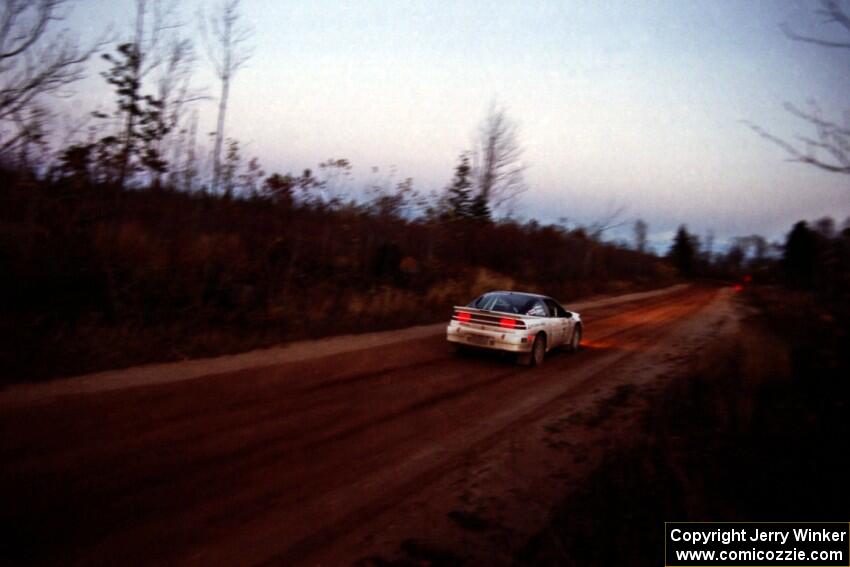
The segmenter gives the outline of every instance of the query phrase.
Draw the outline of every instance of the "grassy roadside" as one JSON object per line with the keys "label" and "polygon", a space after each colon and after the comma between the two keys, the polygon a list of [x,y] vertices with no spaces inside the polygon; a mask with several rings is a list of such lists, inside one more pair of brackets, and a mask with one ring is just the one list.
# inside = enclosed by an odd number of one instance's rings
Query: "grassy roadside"
{"label": "grassy roadside", "polygon": [[518,564],[597,565],[661,565],[663,561],[663,521],[695,521],[846,520],[850,504],[846,473],[850,459],[845,447],[850,434],[848,419],[850,353],[847,306],[819,304],[812,296],[773,289],[755,289],[745,297],[754,312],[745,320],[740,340],[714,346],[690,374],[671,381],[666,389],[654,395],[639,428],[617,446],[590,477],[555,507],[547,526],[514,557]]}

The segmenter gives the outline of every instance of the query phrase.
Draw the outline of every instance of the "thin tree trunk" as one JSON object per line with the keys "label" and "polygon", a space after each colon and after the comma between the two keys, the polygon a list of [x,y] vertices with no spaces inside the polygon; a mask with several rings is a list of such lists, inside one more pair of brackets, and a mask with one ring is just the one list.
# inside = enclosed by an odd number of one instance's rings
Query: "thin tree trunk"
{"label": "thin tree trunk", "polygon": [[123,191],[127,174],[132,143],[132,133],[135,123],[133,111],[128,111],[125,124],[124,139],[124,147],[121,153],[121,157],[118,180],[118,189]]}
{"label": "thin tree trunk", "polygon": [[195,110],[192,115],[189,129],[188,140],[188,144],[184,169],[182,173],[183,179],[183,188],[187,193],[192,191],[194,187],[194,182],[199,168],[197,164],[196,151],[197,125],[198,119],[197,110]]}
{"label": "thin tree trunk", "polygon": [[212,190],[214,194],[218,193],[221,171],[221,154],[224,136],[225,119],[229,94],[229,87],[230,77],[227,73],[222,79],[222,86],[218,112],[218,116],[214,149],[213,179]]}

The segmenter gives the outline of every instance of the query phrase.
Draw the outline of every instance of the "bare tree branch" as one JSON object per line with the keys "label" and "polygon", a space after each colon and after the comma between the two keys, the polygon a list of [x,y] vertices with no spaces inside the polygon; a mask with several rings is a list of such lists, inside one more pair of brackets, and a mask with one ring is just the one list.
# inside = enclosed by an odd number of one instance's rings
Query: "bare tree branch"
{"label": "bare tree branch", "polygon": [[[850,130],[845,116],[845,125],[822,117],[820,107],[813,101],[809,101],[810,110],[805,111],[790,103],[785,102],[784,107],[787,112],[808,124],[815,132],[815,136],[795,136],[796,144],[781,138],[761,127],[748,121],[744,121],[755,133],[783,149],[789,156],[790,161],[807,164],[829,172],[850,174]],[[850,17],[842,4],[837,0],[820,0],[821,9],[815,10],[816,15],[821,16],[822,24],[838,26],[845,35],[850,35]],[[802,35],[793,30],[785,23],[781,28],[786,36],[793,40],[828,48],[850,49],[850,39],[842,40]]]}
{"label": "bare tree branch", "polygon": [[808,164],[824,170],[837,173],[850,174],[850,166],[846,166],[841,163],[828,162],[817,157],[810,152],[804,153],[788,142],[768,132],[759,126],[748,121],[744,121],[750,128],[760,136],[782,148],[790,156],[789,161]]}
{"label": "bare tree branch", "polygon": [[850,42],[837,41],[800,35],[793,31],[786,25],[782,25],[781,28],[784,34],[790,39],[797,41],[809,43],[824,47],[844,49],[850,49]]}
{"label": "bare tree branch", "polygon": [[[844,32],[850,32],[850,18],[838,1],[834,0],[821,0],[821,9],[815,11],[815,13],[822,16],[822,23],[827,24],[837,24],[842,27]],[[792,40],[804,42],[830,48],[837,48],[846,49],[850,48],[850,41],[842,41],[802,35],[793,31],[787,23],[781,25],[781,29],[786,36]]]}
{"label": "bare tree branch", "polygon": [[[6,123],[18,129],[26,123],[30,129],[33,119],[46,120],[48,116],[43,112],[29,112],[41,96],[62,94],[62,89],[82,78],[84,74],[84,64],[102,44],[102,39],[84,47],[67,30],[51,33],[52,24],[64,19],[59,10],[66,0],[5,0],[0,8],[0,123]],[[15,145],[15,141],[27,138],[16,134],[12,138],[0,141],[0,151]],[[31,116],[30,120],[20,120],[25,115]]]}
{"label": "bare tree branch", "polygon": [[25,29],[19,29],[16,37],[8,38],[9,33],[14,29],[15,21],[27,11],[27,2],[19,0],[8,0],[2,19],[3,24],[0,28],[0,59],[5,59],[17,56],[33,46],[40,38],[52,18],[51,15],[55,9],[61,2],[61,0],[43,0],[35,6],[36,13],[34,24]]}
{"label": "bare tree branch", "polygon": [[598,241],[604,233],[610,230],[624,226],[628,221],[621,219],[627,208],[625,205],[609,207],[609,212],[605,214],[602,218],[596,221],[587,227],[587,231],[590,237]]}

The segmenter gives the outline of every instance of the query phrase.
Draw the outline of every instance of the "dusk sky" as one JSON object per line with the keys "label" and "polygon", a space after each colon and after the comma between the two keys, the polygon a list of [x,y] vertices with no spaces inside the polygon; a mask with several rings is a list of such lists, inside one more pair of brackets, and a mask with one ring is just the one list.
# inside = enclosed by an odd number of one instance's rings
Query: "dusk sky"
{"label": "dusk sky", "polygon": [[[795,221],[831,215],[840,223],[850,215],[850,178],[787,161],[782,150],[757,136],[742,121],[751,121],[786,138],[813,132],[783,109],[783,103],[816,100],[830,117],[850,109],[850,52],[831,51],[787,39],[779,28],[785,22],[802,33],[830,34],[811,13],[816,3],[791,1],[633,2],[538,2],[370,1],[348,2],[243,0],[242,13],[254,29],[255,55],[234,82],[227,128],[245,147],[246,156],[258,156],[266,171],[298,172],[330,157],[350,159],[358,180],[365,181],[374,165],[386,171],[395,166],[398,178],[411,177],[421,191],[446,187],[459,154],[472,146],[475,132],[491,101],[497,101],[519,125],[529,190],[516,203],[515,214],[549,223],[563,217],[587,224],[622,206],[622,220],[646,219],[653,242],[667,242],[680,222],[701,236],[713,229],[719,241],[738,235],[757,233],[780,239]],[[132,0],[87,0],[75,4],[67,24],[89,39],[111,22],[116,34],[130,35]],[[110,99],[94,65],[89,79],[79,86],[75,109]],[[200,59],[196,82],[214,96],[218,91],[206,60]],[[181,2],[185,33],[197,36],[195,2]],[[212,130],[216,105],[214,99],[201,105],[203,131]]]}

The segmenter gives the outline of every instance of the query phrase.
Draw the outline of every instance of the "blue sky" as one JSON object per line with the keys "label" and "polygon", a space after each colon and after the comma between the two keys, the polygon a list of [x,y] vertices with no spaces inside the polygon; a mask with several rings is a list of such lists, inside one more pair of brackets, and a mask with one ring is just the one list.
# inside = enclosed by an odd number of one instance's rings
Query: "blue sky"
{"label": "blue sky", "polygon": [[[850,215],[850,179],[786,161],[782,151],[757,136],[741,122],[748,119],[786,137],[811,132],[781,108],[785,101],[804,104],[810,97],[835,116],[850,108],[850,53],[830,51],[786,39],[778,26],[786,22],[802,32],[829,33],[812,15],[813,1],[618,2],[291,1],[243,0],[242,13],[254,28],[255,55],[233,84],[228,130],[269,170],[300,171],[330,157],[348,157],[359,180],[376,166],[386,171],[394,165],[399,177],[412,177],[420,190],[440,189],[448,183],[458,154],[471,146],[476,129],[492,100],[498,101],[519,124],[529,189],[516,204],[515,214],[547,222],[563,217],[585,224],[623,207],[623,219],[645,218],[655,241],[665,240],[681,221],[700,235],[712,229],[719,240],[753,232],[779,239],[794,221],[830,214],[840,222]],[[129,33],[132,0],[90,0],[77,3],[67,23],[89,37],[110,21],[117,33]],[[87,101],[108,99],[96,75],[82,87]],[[181,2],[186,33],[194,33],[196,2]],[[203,61],[196,80],[215,94],[215,83]],[[211,131],[215,113],[215,100],[201,108],[203,126]]]}

